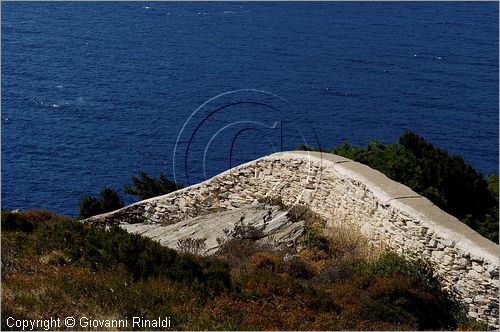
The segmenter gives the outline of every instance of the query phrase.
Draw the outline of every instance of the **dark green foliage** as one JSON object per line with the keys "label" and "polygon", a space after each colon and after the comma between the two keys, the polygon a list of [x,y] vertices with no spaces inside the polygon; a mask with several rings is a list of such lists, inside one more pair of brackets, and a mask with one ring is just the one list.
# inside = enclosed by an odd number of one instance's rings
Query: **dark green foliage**
{"label": "dark green foliage", "polygon": [[105,187],[106,188],[101,189],[100,193],[101,201],[101,209],[106,212],[109,212],[120,208],[123,207],[123,202],[116,192],[116,191],[113,190],[109,188]]}
{"label": "dark green foliage", "polygon": [[80,209],[79,214],[81,218],[87,218],[96,215],[116,210],[124,206],[123,202],[116,192],[110,188],[104,187],[100,192],[100,199],[92,196],[83,196],[80,200]]}
{"label": "dark green foliage", "polygon": [[[372,277],[379,276],[384,277],[388,277],[396,275],[407,276],[412,276],[418,279],[430,290],[437,293],[442,292],[440,283],[434,274],[434,270],[432,266],[428,261],[418,258],[413,258],[409,259],[397,254],[393,252],[387,252],[378,258],[378,259],[368,263],[363,263],[357,267],[357,273],[361,275],[366,275]],[[447,294],[443,293],[443,298],[447,297]]]}
{"label": "dark green foliage", "polygon": [[217,289],[229,288],[229,274],[227,265],[217,260],[198,258],[188,254],[181,254],[145,237],[135,234],[130,234],[118,226],[112,226],[108,229],[88,225],[69,219],[48,219],[43,222],[36,223],[22,215],[4,212],[1,221],[13,225],[32,225],[28,226],[10,227],[9,231],[21,231],[31,234],[25,250],[40,255],[61,251],[74,264],[80,265],[97,272],[120,266],[124,266],[136,280],[146,279],[155,276],[162,276],[175,281],[208,284]]}
{"label": "dark green foliage", "polygon": [[331,152],[365,164],[382,172],[392,179],[408,186],[420,194],[426,197],[442,209],[456,217],[484,236],[498,243],[498,176],[493,176],[486,181],[482,174],[476,171],[460,157],[456,155],[450,155],[444,150],[434,146],[423,138],[409,131],[404,131],[397,144],[383,144],[373,140],[365,148],[352,146],[346,143],[336,147]]}
{"label": "dark green foliage", "polygon": [[298,239],[298,243],[307,247],[316,249],[317,250],[321,250],[329,253],[330,247],[330,242],[328,238],[324,235],[320,229],[312,225],[306,225],[302,234]]}
{"label": "dark green foliage", "polygon": [[409,324],[417,326],[419,331],[438,327],[448,329],[456,327],[456,318],[463,316],[459,306],[448,293],[442,290],[439,280],[434,275],[431,265],[422,259],[407,259],[394,253],[388,252],[375,261],[361,265],[357,274],[361,276],[360,282],[363,288],[367,290],[371,297],[365,299],[365,315],[374,321],[384,321],[394,323]]}
{"label": "dark green foliage", "polygon": [[227,263],[215,258],[205,258],[200,261],[200,265],[202,270],[203,279],[202,280],[205,285],[207,290],[217,293],[225,289],[229,289],[231,286],[231,279],[229,271],[229,267]]}
{"label": "dark green foliage", "polygon": [[12,231],[31,232],[35,226],[33,222],[29,220],[22,215],[18,213],[12,213],[6,210],[2,210],[1,217],[1,227],[2,231]]}
{"label": "dark green foliage", "polygon": [[51,220],[60,221],[68,219],[68,218],[61,216],[55,214],[47,210],[32,210],[21,212],[13,212],[6,210],[1,210],[1,223],[2,231],[11,231],[15,232],[18,231],[28,233],[32,231],[38,227],[38,226],[47,222],[47,220]]}
{"label": "dark green foliage", "polygon": [[494,197],[498,200],[499,194],[499,176],[497,175],[489,175],[487,178],[489,192],[490,191]]}
{"label": "dark green foliage", "polygon": [[293,257],[290,262],[289,266],[288,271],[287,271],[289,275],[295,278],[308,280],[312,278],[314,276],[314,272],[310,266],[298,257]]}
{"label": "dark green foliage", "polygon": [[132,176],[132,185],[127,185],[124,190],[126,194],[138,196],[142,200],[170,193],[179,189],[183,188],[183,186],[167,178],[162,174],[158,179],[153,177],[151,177],[144,172],[139,172],[140,177]]}
{"label": "dark green foliage", "polygon": [[[140,178],[133,176],[132,179],[133,184],[125,187],[124,191],[126,194],[139,196],[141,200],[169,193],[183,187],[179,184],[178,184],[162,175],[157,179],[149,176],[145,172],[140,172]],[[100,199],[89,195],[83,196],[80,200],[80,209],[79,214],[80,218],[88,218],[100,214],[116,210],[124,206],[122,199],[119,196],[116,191],[106,187],[100,190]]]}
{"label": "dark green foliage", "polygon": [[308,307],[316,311],[333,312],[337,314],[341,313],[341,309],[335,302],[331,295],[326,292],[321,288],[317,287],[318,288],[308,287],[306,290],[310,298],[310,302],[308,303]]}

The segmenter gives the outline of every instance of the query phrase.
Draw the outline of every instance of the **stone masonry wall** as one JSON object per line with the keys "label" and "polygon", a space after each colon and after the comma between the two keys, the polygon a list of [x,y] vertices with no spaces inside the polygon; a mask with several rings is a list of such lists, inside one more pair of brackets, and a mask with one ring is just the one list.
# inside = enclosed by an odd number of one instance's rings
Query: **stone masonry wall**
{"label": "stone masonry wall", "polygon": [[271,155],[236,167],[199,184],[175,192],[136,203],[114,212],[90,218],[94,222],[144,222],[169,224],[200,215],[246,206],[261,198],[268,196],[280,196],[286,204],[300,203],[309,205],[311,209],[325,218],[328,224],[360,228],[372,243],[390,248],[399,252],[412,252],[435,263],[439,274],[446,288],[454,292],[471,316],[498,327],[499,289],[499,263],[498,246],[480,235],[453,217],[442,211],[425,198],[417,194],[407,187],[391,180],[381,173],[361,164],[336,155],[307,152],[286,152]]}

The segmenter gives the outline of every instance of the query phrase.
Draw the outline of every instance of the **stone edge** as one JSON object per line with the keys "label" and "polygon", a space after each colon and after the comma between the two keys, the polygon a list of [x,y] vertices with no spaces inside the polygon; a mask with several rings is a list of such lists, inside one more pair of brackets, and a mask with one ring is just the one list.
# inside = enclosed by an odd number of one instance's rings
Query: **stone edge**
{"label": "stone edge", "polygon": [[347,178],[362,182],[382,204],[390,205],[414,218],[423,222],[424,226],[435,230],[443,238],[454,241],[457,248],[483,258],[498,266],[499,260],[499,246],[490,240],[485,238],[454,217],[443,211],[428,200],[404,185],[390,179],[382,173],[367,166],[343,157],[333,154],[308,151],[288,151],[275,153],[237,166],[202,182],[165,195],[155,197],[137,202],[120,209],[104,214],[94,216],[84,220],[92,222],[106,217],[127,209],[133,206],[179,196],[186,192],[202,186],[207,182],[230,173],[235,172],[261,160],[302,160],[316,163],[323,167],[330,167],[335,172]]}

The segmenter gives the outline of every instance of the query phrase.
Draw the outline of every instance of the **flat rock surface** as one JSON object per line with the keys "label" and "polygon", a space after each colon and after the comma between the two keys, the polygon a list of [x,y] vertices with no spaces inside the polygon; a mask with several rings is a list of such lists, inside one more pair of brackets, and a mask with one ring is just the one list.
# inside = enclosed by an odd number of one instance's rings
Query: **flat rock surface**
{"label": "flat rock surface", "polygon": [[261,204],[253,204],[252,206],[244,207],[232,210],[214,213],[184,220],[174,224],[164,226],[158,223],[137,223],[133,224],[121,223],[120,226],[129,232],[136,233],[150,238],[157,241],[162,245],[176,250],[180,249],[178,244],[180,239],[201,239],[205,238],[205,246],[198,252],[203,255],[208,255],[216,253],[220,247],[218,239],[225,240],[231,237],[231,233],[234,229],[236,225],[241,225],[250,226],[260,231],[257,240],[276,245],[286,245],[294,242],[302,232],[304,227],[304,221],[293,222],[289,220],[285,211],[277,206],[268,206]]}

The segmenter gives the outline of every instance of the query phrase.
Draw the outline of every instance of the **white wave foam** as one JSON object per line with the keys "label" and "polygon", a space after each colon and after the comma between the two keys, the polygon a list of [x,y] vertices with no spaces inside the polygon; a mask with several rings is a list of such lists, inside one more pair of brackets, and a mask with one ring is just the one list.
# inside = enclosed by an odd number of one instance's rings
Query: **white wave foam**
{"label": "white wave foam", "polygon": [[36,100],[38,99],[31,99],[30,101],[37,105],[44,107],[51,108],[60,108],[64,106],[62,103],[52,103]]}
{"label": "white wave foam", "polygon": [[441,56],[439,56],[426,53],[418,53],[413,55],[414,57],[426,59],[438,60],[442,60],[444,58]]}

